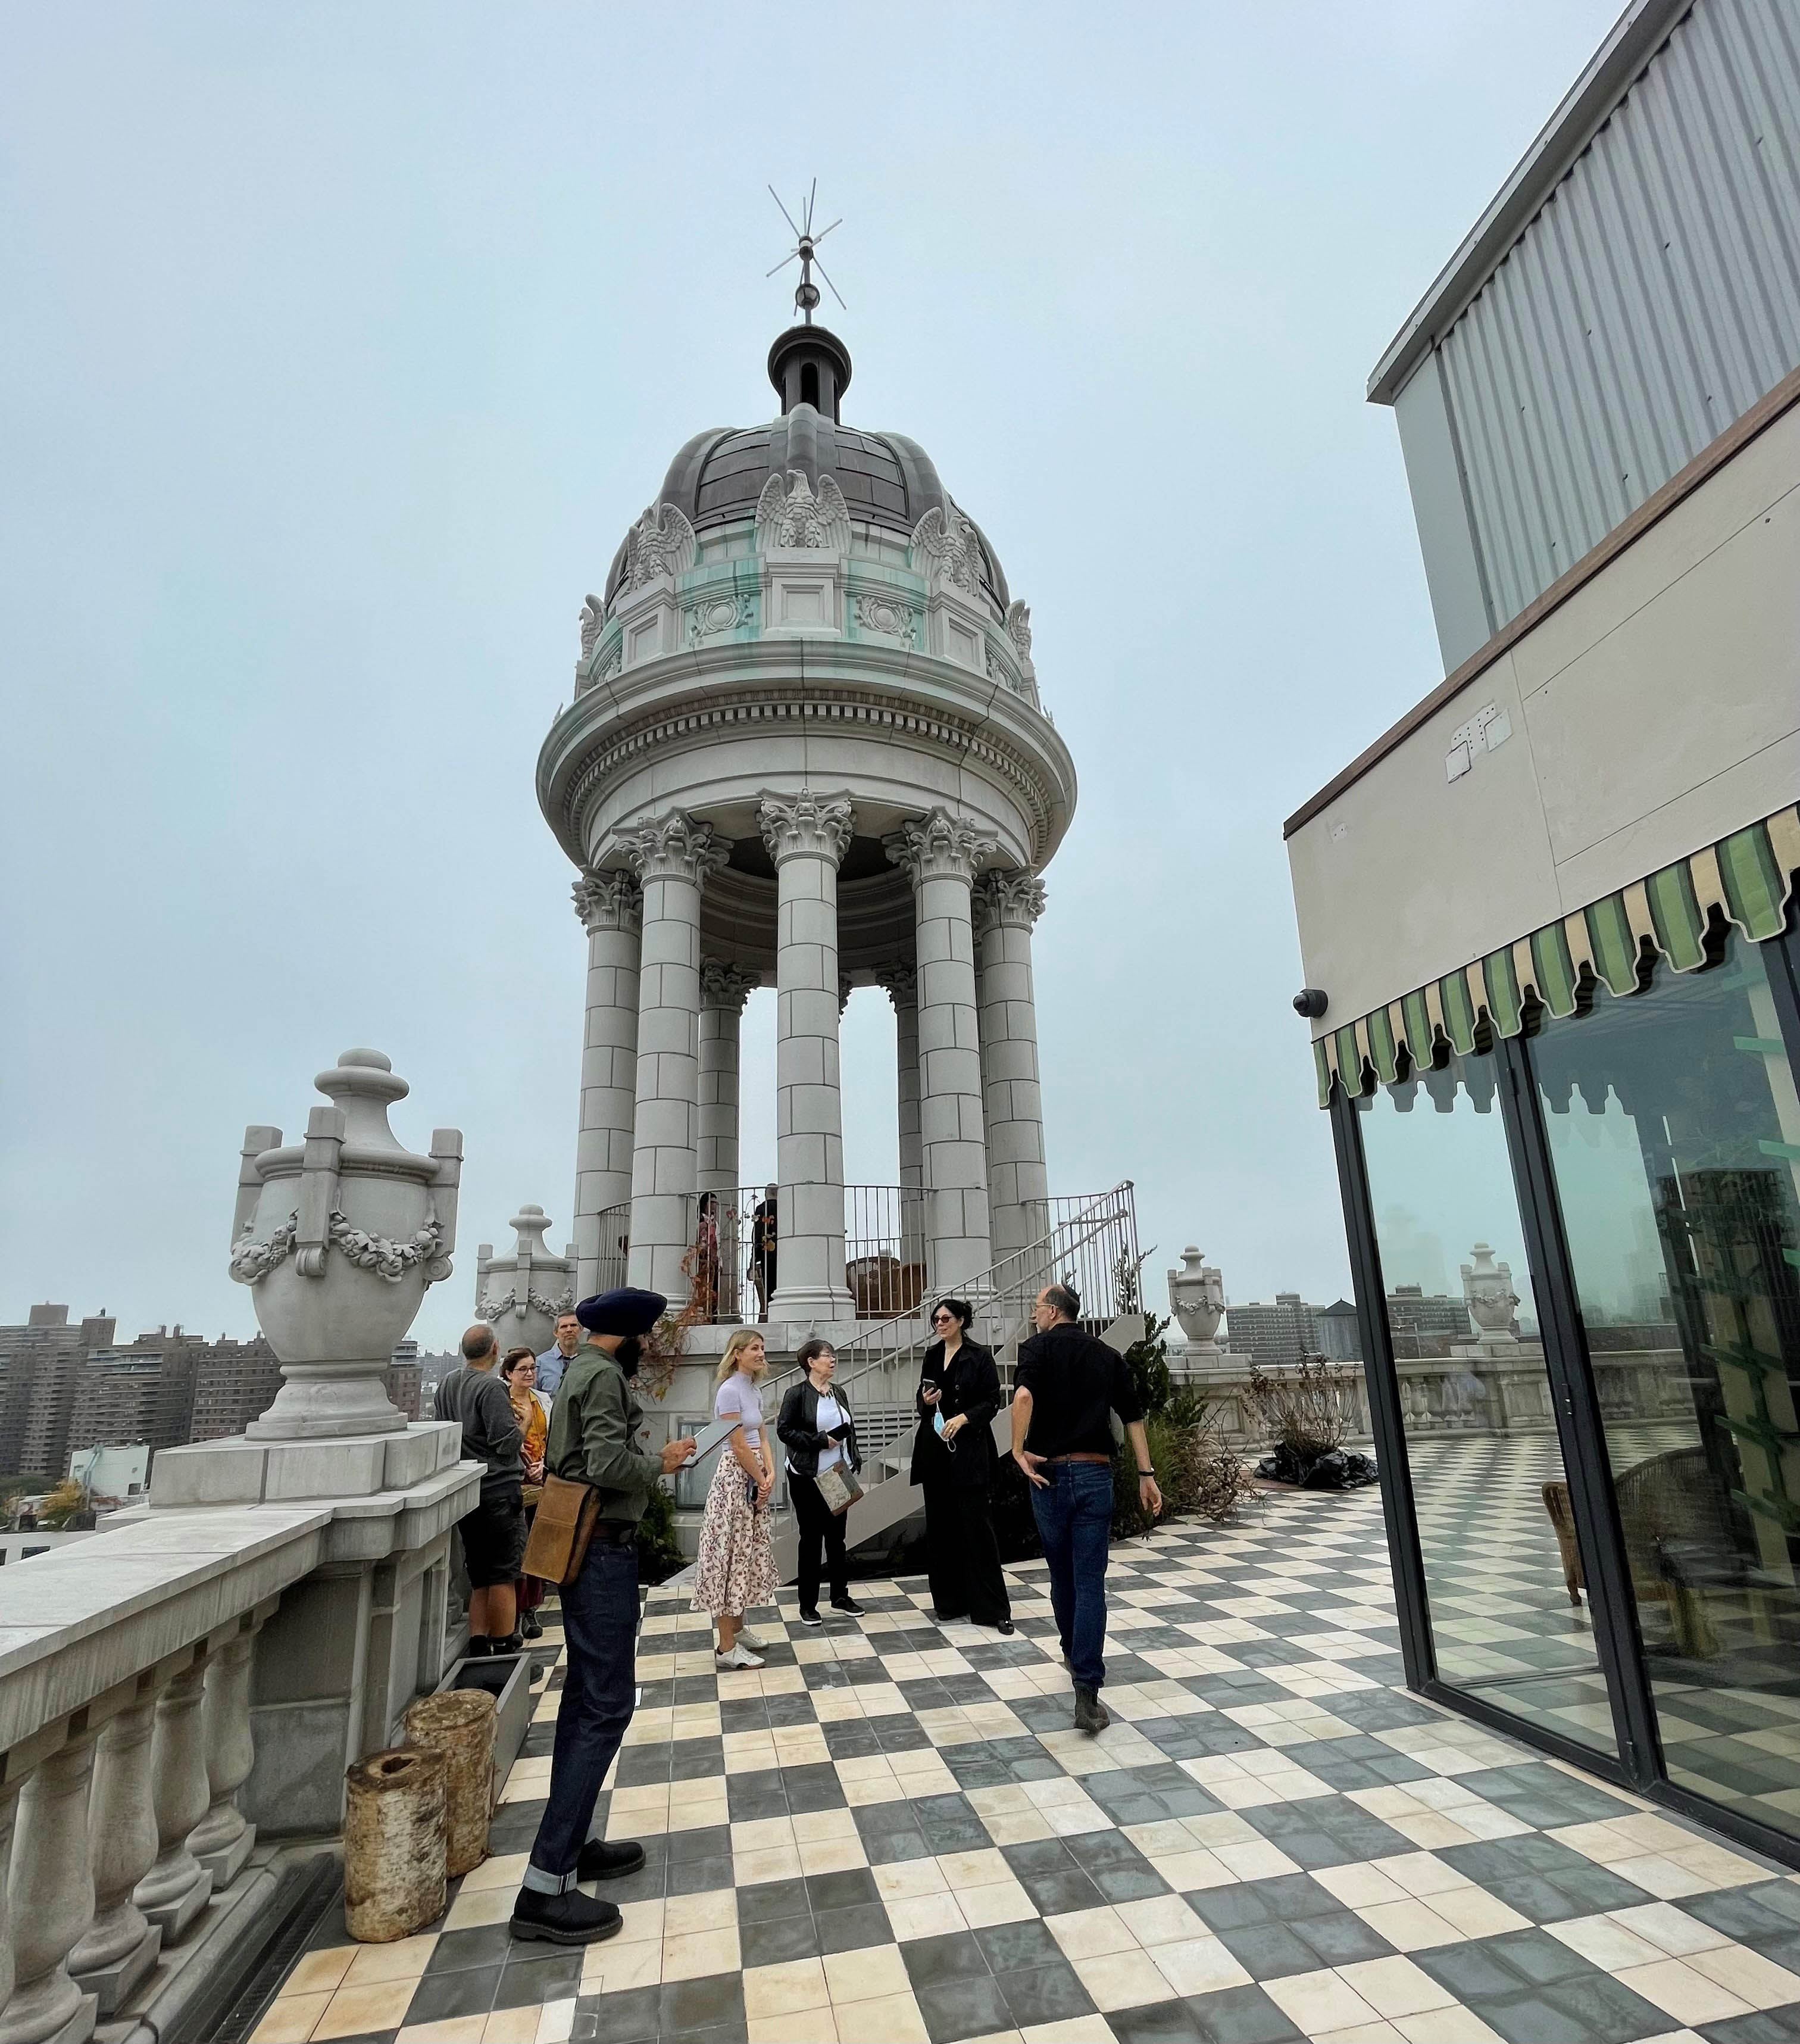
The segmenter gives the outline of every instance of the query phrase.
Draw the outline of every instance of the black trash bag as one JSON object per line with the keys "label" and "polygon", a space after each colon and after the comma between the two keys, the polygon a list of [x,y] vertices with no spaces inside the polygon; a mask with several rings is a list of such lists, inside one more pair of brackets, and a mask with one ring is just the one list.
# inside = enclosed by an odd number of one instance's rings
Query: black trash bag
{"label": "black trash bag", "polygon": [[1261,1478],[1314,1490],[1334,1490],[1364,1486],[1378,1481],[1378,1469],[1373,1459],[1361,1454],[1334,1448],[1315,1457],[1303,1458],[1290,1444],[1280,1443],[1257,1464],[1255,1473]]}

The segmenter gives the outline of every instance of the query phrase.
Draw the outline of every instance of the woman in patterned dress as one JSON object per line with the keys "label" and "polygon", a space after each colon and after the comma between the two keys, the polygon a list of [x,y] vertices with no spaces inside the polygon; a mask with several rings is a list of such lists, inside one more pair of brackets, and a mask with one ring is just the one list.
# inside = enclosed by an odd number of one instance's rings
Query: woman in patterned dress
{"label": "woman in patterned dress", "polygon": [[708,1612],[717,1623],[716,1666],[722,1669],[756,1669],[764,1665],[755,1650],[761,1643],[742,1627],[746,1610],[776,1604],[777,1585],[770,1535],[769,1504],[774,1471],[762,1416],[759,1387],[768,1366],[763,1336],[754,1328],[739,1327],[731,1335],[716,1378],[715,1418],[739,1417],[743,1423],[727,1437],[709,1489],[699,1543],[692,1608]]}

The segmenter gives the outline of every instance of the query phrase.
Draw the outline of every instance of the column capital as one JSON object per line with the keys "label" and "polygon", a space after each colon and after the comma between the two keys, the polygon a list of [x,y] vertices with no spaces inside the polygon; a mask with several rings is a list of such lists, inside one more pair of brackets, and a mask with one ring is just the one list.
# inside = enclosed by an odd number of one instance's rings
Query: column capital
{"label": "column capital", "polygon": [[708,825],[682,811],[674,809],[661,816],[617,831],[612,841],[630,861],[640,882],[651,879],[679,878],[702,887],[707,878],[728,863],[732,845]]}
{"label": "column capital", "polygon": [[762,985],[761,974],[712,957],[703,957],[700,962],[701,996],[704,1005],[726,1009],[741,1016],[750,992]]}
{"label": "column capital", "polygon": [[764,843],[777,867],[790,857],[810,856],[828,859],[834,867],[839,864],[854,832],[854,811],[847,796],[819,797],[804,789],[796,797],[765,796],[758,805],[758,818]]}
{"label": "column capital", "polygon": [[1037,875],[1024,869],[1008,871],[996,870],[983,873],[974,883],[973,896],[974,926],[978,935],[992,927],[1011,927],[1030,930],[1044,909],[1046,898],[1044,884]]}
{"label": "column capital", "polygon": [[944,878],[971,880],[982,861],[999,850],[997,840],[981,835],[973,824],[938,808],[920,820],[909,820],[881,840],[889,861],[904,870],[915,888],[926,879]]}
{"label": "column capital", "polygon": [[917,1005],[917,966],[910,960],[894,960],[874,967],[874,979],[888,994],[896,1009]]}
{"label": "column capital", "polygon": [[642,894],[636,877],[628,870],[585,871],[574,882],[571,891],[577,915],[589,936],[603,930],[636,931],[641,925]]}

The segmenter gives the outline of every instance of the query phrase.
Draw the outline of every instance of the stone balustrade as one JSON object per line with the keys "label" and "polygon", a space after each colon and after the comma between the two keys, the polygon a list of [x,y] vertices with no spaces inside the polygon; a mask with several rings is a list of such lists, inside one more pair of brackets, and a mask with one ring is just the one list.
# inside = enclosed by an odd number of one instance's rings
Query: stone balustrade
{"label": "stone balustrade", "polygon": [[[220,1443],[159,1458],[159,1487],[178,1500],[119,1515],[104,1531],[6,1570],[0,1600],[0,2044],[86,2044],[98,2021],[138,2013],[155,2029],[241,1942],[246,1923],[274,1894],[268,1841],[338,1830],[344,1768],[394,1739],[413,1696],[435,1688],[459,1642],[447,1625],[449,1531],[478,1492],[478,1466],[460,1462],[459,1429],[417,1424],[382,1444],[388,1484],[354,1495],[282,1496],[321,1475],[297,1461],[310,1450]],[[359,1443],[337,1444],[340,1461],[355,1463]],[[195,1494],[240,1500],[194,1504]]]}

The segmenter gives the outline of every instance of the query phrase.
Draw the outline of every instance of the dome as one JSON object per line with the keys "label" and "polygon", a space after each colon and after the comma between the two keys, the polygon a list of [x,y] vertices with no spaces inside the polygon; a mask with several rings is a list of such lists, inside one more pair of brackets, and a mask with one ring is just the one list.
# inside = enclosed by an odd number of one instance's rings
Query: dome
{"label": "dome", "polygon": [[[816,495],[823,476],[835,481],[852,520],[881,528],[906,542],[928,511],[948,509],[948,497],[930,456],[915,442],[901,435],[846,428],[838,417],[839,395],[851,379],[848,349],[823,328],[800,325],[778,337],[770,353],[769,376],[783,399],[782,413],[770,423],[746,428],[716,428],[696,434],[677,450],[655,501],[677,507],[699,536],[734,521],[754,519],[762,492],[771,476],[802,473]],[[1004,617],[1010,600],[1003,571],[980,527],[969,519],[981,546],[982,590],[997,617]],[[628,537],[613,557],[604,594],[609,609],[628,561]]]}

